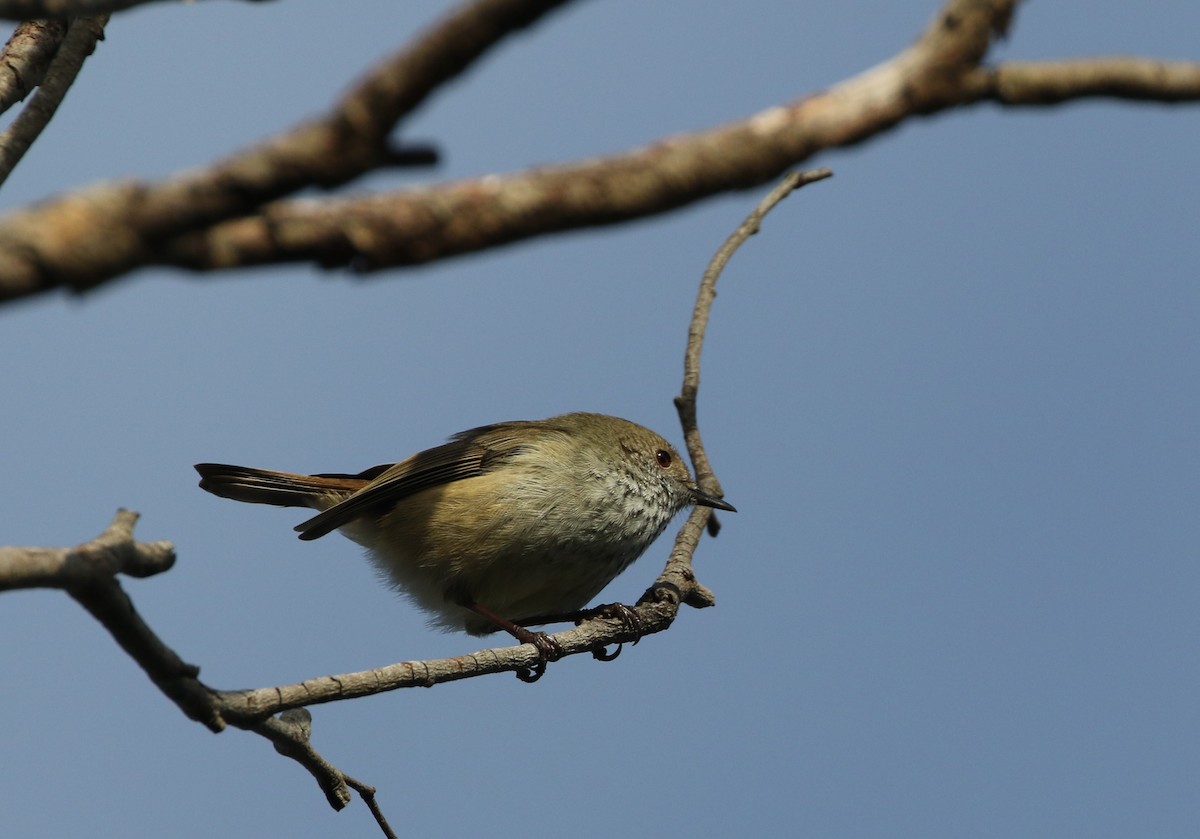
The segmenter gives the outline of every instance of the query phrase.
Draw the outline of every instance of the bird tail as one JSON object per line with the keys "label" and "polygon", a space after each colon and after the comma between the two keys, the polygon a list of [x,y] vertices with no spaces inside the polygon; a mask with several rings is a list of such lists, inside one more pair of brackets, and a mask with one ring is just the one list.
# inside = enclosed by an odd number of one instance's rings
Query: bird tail
{"label": "bird tail", "polygon": [[203,463],[194,465],[201,478],[199,487],[217,496],[250,503],[259,503],[287,507],[307,507],[315,509],[325,509],[361,488],[368,481],[361,476],[333,474],[325,475],[302,475],[224,464]]}

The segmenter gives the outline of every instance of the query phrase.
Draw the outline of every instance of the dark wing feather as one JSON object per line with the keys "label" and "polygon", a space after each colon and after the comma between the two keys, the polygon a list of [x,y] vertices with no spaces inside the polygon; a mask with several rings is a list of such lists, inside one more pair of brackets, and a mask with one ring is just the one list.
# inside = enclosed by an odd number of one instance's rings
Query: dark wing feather
{"label": "dark wing feather", "polygon": [[459,433],[446,444],[421,452],[405,460],[387,467],[374,467],[358,476],[372,479],[370,483],[346,499],[295,527],[302,540],[313,540],[373,511],[393,505],[407,497],[429,488],[484,474],[521,450],[528,439],[528,422],[510,422],[486,426]]}

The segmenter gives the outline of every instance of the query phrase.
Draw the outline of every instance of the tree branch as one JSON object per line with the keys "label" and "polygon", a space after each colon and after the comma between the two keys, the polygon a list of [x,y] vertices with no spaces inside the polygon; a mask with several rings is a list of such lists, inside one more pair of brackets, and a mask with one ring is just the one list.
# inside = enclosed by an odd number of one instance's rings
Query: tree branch
{"label": "tree branch", "polygon": [[504,37],[528,25],[568,0],[476,0],[453,11],[404,50],[383,61],[350,90],[325,117],[301,125],[206,168],[185,172],[155,183],[131,181],[95,185],[0,219],[0,299],[25,296],[63,285],[81,291],[146,263],[162,240],[255,211],[266,202],[308,187],[334,188],[376,168],[429,162],[432,154],[390,147],[388,139],[396,124],[436,89],[459,74]]}
{"label": "tree branch", "polygon": [[87,58],[92,54],[98,41],[103,39],[108,16],[73,19],[33,98],[7,129],[0,133],[0,185],[4,182],[17,164],[51,120]]}
{"label": "tree branch", "polygon": [[[689,328],[684,364],[684,376],[680,394],[674,401],[681,423],[690,457],[695,468],[697,480],[703,490],[718,497],[723,497],[723,491],[713,471],[701,438],[697,418],[697,400],[700,381],[700,358],[711,309],[716,296],[716,283],[732,255],[751,236],[758,232],[763,218],[779,203],[794,191],[808,184],[831,177],[833,172],[826,167],[803,172],[791,173],[763,199],[714,254],[702,277]],[[708,522],[716,522],[715,516],[710,509]],[[709,527],[714,536],[716,526]]]}
{"label": "tree branch", "polygon": [[22,100],[40,84],[67,31],[66,22],[38,20],[21,23],[0,52],[0,112],[6,111],[17,102]]}
{"label": "tree branch", "polygon": [[139,515],[131,511],[122,509],[102,534],[90,542],[74,548],[0,547],[0,592],[28,588],[55,588],[67,590],[76,587],[84,587],[120,573],[135,577],[147,577],[169,570],[175,563],[174,548],[170,542],[163,541],[148,543],[134,541],[131,533]]}
{"label": "tree branch", "polygon": [[1055,105],[1074,100],[1098,97],[1149,102],[1178,103],[1200,101],[1200,64],[1193,62],[1165,62],[1126,56],[1109,56],[1051,62],[1008,62],[993,68],[978,68],[966,76],[963,84],[965,101],[993,101],[1008,105]]}
{"label": "tree branch", "polygon": [[[169,542],[138,543],[132,536],[137,513],[121,509],[107,529],[94,540],[73,548],[0,548],[0,591],[33,588],[58,588],[66,591],[92,614],[148,675],[154,684],[190,718],[219,733],[229,724],[269,739],[279,751],[310,772],[335,810],[350,802],[349,787],[369,797],[368,805],[385,835],[394,836],[374,798],[374,789],[346,775],[327,761],[310,744],[311,717],[304,707],[411,687],[425,687],[491,673],[525,671],[540,660],[534,645],[487,649],[448,659],[403,662],[366,671],[311,679],[296,684],[237,691],[215,690],[199,680],[199,668],[185,662],[145,624],[115,576],[119,574],[142,577],[166,571],[174,564],[175,552]],[[641,624],[636,629],[618,618],[595,617],[554,636],[566,655],[590,653],[665,630],[673,622],[682,601],[696,606],[711,605],[712,595],[696,583],[690,571],[690,556],[703,529],[703,518],[694,514],[683,526],[666,568],[635,609]]]}
{"label": "tree branch", "polygon": [[719,193],[762,185],[823,149],[852,145],[880,135],[912,117],[989,100],[1010,105],[1051,104],[1093,96],[1173,102],[1200,100],[1200,63],[1102,58],[1053,63],[1015,63],[987,69],[982,63],[994,38],[1006,31],[1016,0],[950,0],[914,44],[884,63],[828,89],[724,126],[669,138],[625,154],[360,198],[298,201],[276,199],[305,185],[336,186],[395,159],[384,138],[402,116],[509,31],[527,24],[559,3],[480,0],[459,10],[371,73],[338,104],[332,114],[205,169],[161,181],[96,185],[0,218],[0,301],[62,288],[84,290],[147,265],[169,265],[202,272],[295,261],[367,271],[422,263],[560,231],[616,223],[663,212]]}

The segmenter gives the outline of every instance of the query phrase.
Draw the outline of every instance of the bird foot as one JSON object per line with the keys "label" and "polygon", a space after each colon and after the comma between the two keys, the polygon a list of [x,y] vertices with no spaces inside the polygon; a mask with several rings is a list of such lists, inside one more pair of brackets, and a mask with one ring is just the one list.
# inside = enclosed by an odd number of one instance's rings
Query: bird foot
{"label": "bird foot", "polygon": [[545,674],[548,663],[552,661],[556,661],[563,657],[564,651],[560,643],[544,632],[532,632],[521,627],[516,628],[520,630],[520,634],[514,633],[515,637],[523,643],[531,644],[537,649],[539,656],[538,662],[532,667],[516,672],[517,678],[526,683],[533,683],[537,681]]}
{"label": "bird foot", "polygon": [[[599,618],[620,621],[623,630],[634,635],[632,645],[639,643],[642,636],[642,620],[633,607],[620,603],[605,604],[582,611],[576,621],[577,625],[585,620]],[[606,662],[616,659],[620,655],[624,644],[619,642],[610,653],[607,647],[601,646],[591,651],[594,659]]]}

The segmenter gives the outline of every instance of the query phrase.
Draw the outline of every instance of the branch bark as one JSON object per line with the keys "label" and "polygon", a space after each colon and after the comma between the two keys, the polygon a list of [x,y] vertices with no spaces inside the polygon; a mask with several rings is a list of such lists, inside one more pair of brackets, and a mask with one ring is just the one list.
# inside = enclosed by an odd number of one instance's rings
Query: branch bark
{"label": "branch bark", "polygon": [[[448,659],[403,662],[365,671],[311,679],[296,684],[237,691],[215,690],[199,680],[199,668],[186,662],[144,623],[117,578],[120,573],[141,578],[171,569],[175,553],[169,542],[137,542],[132,535],[138,514],[122,509],[98,538],[73,548],[0,547],[0,591],[36,588],[63,589],[93,615],[147,674],[158,689],[192,719],[219,733],[230,725],[270,739],[278,752],[296,761],[314,777],[330,805],[338,811],[350,803],[350,788],[360,791],[385,836],[395,837],[374,797],[375,789],[343,773],[316,751],[309,742],[312,720],[305,707],[410,687],[425,687],[491,673],[526,671],[540,660],[534,645],[488,649]],[[703,530],[703,516],[693,515],[683,526],[665,570],[634,609],[641,620],[636,630],[618,618],[595,618],[554,636],[566,655],[588,652],[598,659],[612,660],[605,648],[662,631],[671,625],[682,602],[711,606],[711,595],[696,582],[690,570],[690,558]]]}
{"label": "branch bark", "polygon": [[21,297],[62,286],[82,290],[146,264],[162,243],[180,234],[253,212],[269,201],[314,186],[327,189],[342,185],[375,168],[428,164],[435,156],[429,149],[394,147],[388,140],[395,126],[433,91],[461,73],[503,38],[529,25],[568,0],[477,0],[452,12],[411,44],[374,68],[339,101],[330,113],[205,168],[185,172],[158,182],[128,181],[96,185],[9,215],[0,222],[0,299]]}
{"label": "branch bark", "polygon": [[830,88],[733,123],[669,138],[624,154],[353,199],[283,200],[303,186],[337,187],[373,168],[395,164],[398,151],[387,147],[386,136],[411,109],[506,35],[562,3],[481,0],[459,9],[408,48],[379,66],[326,116],[205,169],[161,181],[100,184],[0,217],[0,300],[25,297],[63,288],[81,292],[148,265],[165,265],[206,272],[297,261],[364,272],[417,264],[558,232],[631,220],[667,211],[720,193],[762,185],[822,150],[855,144],[882,134],[913,117],[988,101],[1010,106],[1045,105],[1098,96],[1139,101],[1180,102],[1200,100],[1200,63],[1104,58],[983,65],[993,39],[1005,32],[1017,0],[949,0],[916,42],[886,62]]}
{"label": "branch bark", "polygon": [[67,31],[67,23],[60,21],[27,21],[18,26],[0,53],[0,112],[6,111],[17,102],[22,100],[40,84]]}
{"label": "branch bark", "polygon": [[992,101],[1011,106],[1048,106],[1088,98],[1107,98],[1146,102],[1175,103],[1193,102],[1200,99],[1200,64],[1193,62],[1167,62],[1127,56],[1108,56],[1074,60],[1006,63],[993,68],[977,68],[963,79],[964,102]]}
{"label": "branch bark", "polygon": [[4,182],[17,164],[49,123],[81,69],[84,62],[93,52],[98,41],[103,39],[108,15],[96,17],[78,18],[71,21],[65,35],[57,45],[56,51],[33,98],[12,123],[0,135],[0,185]]}
{"label": "branch bark", "polygon": [[[782,182],[769,192],[715,253],[703,274],[689,327],[684,360],[684,373],[681,391],[674,401],[680,420],[690,458],[694,466],[697,482],[704,491],[721,498],[724,493],[709,460],[698,425],[697,404],[700,381],[700,359],[712,307],[716,297],[716,283],[734,253],[749,237],[758,233],[763,217],[794,191],[808,184],[831,177],[833,172],[826,167],[805,172],[790,173]],[[707,530],[714,538],[720,530],[719,520],[714,511],[705,509]]]}

